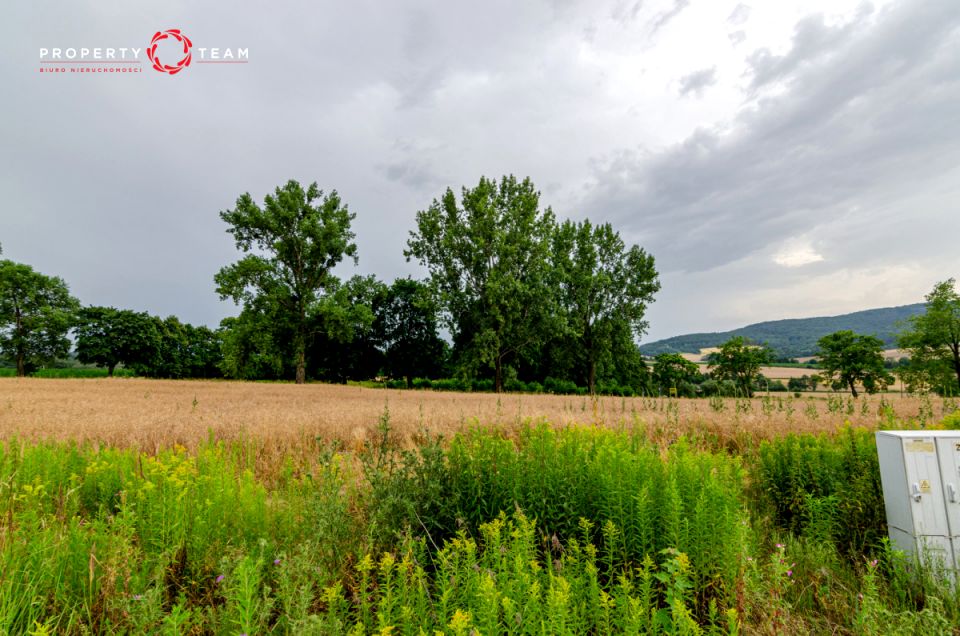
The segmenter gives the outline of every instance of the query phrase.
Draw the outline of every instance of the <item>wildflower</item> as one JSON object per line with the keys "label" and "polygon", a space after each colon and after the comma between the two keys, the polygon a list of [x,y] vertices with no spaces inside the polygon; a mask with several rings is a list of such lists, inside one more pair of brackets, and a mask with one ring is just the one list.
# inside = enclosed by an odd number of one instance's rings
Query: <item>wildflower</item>
{"label": "wildflower", "polygon": [[791,577],[793,572],[792,569],[791,570],[787,570],[786,575],[789,577]]}
{"label": "wildflower", "polygon": [[142,595],[140,594],[134,594],[132,598],[134,599],[132,600],[138,601],[142,599]]}
{"label": "wildflower", "polygon": [[219,584],[220,583],[224,580],[225,576],[226,575],[220,574],[222,575],[218,575],[215,580],[215,583]]}
{"label": "wildflower", "polygon": [[870,562],[870,566],[874,568],[877,567],[878,563],[878,561],[879,560],[875,559]]}
{"label": "wildflower", "polygon": [[784,544],[780,543],[777,543],[776,546],[777,549],[782,549],[784,548]]}
{"label": "wildflower", "polygon": [[278,558],[274,560],[273,563],[275,566],[280,565],[281,561],[282,560]]}

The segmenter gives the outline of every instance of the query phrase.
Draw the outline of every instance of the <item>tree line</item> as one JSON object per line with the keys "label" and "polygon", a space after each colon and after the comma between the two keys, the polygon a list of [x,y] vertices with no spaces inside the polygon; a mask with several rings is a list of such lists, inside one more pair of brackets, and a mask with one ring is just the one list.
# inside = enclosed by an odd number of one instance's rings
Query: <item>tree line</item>
{"label": "tree line", "polygon": [[[214,278],[216,294],[239,305],[239,315],[224,319],[217,330],[125,309],[80,305],[61,278],[41,274],[24,264],[0,260],[0,354],[22,374],[69,354],[72,343],[78,361],[105,367],[110,375],[120,365],[141,375],[179,378],[212,377],[341,381],[388,377],[412,386],[417,378],[455,378],[464,386],[488,386],[497,391],[528,385],[563,392],[607,390],[621,394],[751,394],[758,383],[759,367],[775,359],[770,348],[733,337],[712,356],[708,375],[677,354],[660,354],[649,364],[635,344],[648,327],[644,313],[661,287],[653,256],[637,245],[628,246],[612,225],[557,219],[531,181],[508,175],[498,180],[481,178],[476,186],[447,190],[417,215],[403,255],[425,268],[426,279],[398,278],[389,284],[367,275],[342,280],[332,272],[343,261],[359,262],[351,224],[355,217],[337,193],[291,180],[257,203],[249,193],[241,194],[233,208],[219,213],[240,252],[238,260],[221,268]],[[912,355],[900,372],[911,390],[960,388],[960,298],[951,279],[937,284],[927,299],[927,311],[906,324],[900,343]],[[819,340],[821,373],[807,383],[872,392],[886,387],[893,379],[883,365],[882,342],[872,336],[839,331]]]}
{"label": "tree line", "polygon": [[653,257],[637,246],[628,246],[611,225],[557,220],[530,180],[506,176],[499,180],[482,178],[474,188],[463,187],[458,197],[450,188],[418,215],[404,254],[425,267],[427,279],[400,278],[388,284],[370,276],[337,277],[332,270],[343,261],[359,259],[351,223],[355,217],[337,193],[289,181],[258,203],[248,194],[240,195],[234,208],[219,213],[241,256],[216,274],[214,282],[219,298],[233,300],[241,309],[237,316],[225,319],[216,331],[124,309],[80,306],[62,279],[33,271],[29,266],[4,260],[0,266],[0,288],[5,299],[1,348],[5,357],[16,362],[19,376],[69,352],[72,333],[77,360],[113,370],[119,365],[144,375],[163,377],[211,377],[344,381],[382,376],[402,379],[409,387],[415,378],[456,378],[468,382],[487,382],[497,391],[526,382],[597,390],[598,386],[627,387],[631,392],[649,384],[650,375],[635,342],[646,330],[645,310],[660,287]]}

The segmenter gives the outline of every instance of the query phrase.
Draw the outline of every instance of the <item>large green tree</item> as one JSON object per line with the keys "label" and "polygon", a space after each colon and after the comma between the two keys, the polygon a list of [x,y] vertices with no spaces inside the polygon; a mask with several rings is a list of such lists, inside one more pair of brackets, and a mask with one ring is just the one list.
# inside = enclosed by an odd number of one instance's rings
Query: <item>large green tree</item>
{"label": "large green tree", "polygon": [[505,176],[498,182],[483,177],[475,188],[462,188],[460,201],[449,187],[442,197],[417,214],[417,229],[411,233],[405,253],[408,259],[414,257],[428,269],[432,288],[456,344],[461,368],[474,373],[483,369],[493,369],[495,390],[503,391],[505,368],[532,355],[557,329],[556,295],[549,283],[550,238],[556,224],[551,209],[541,210],[539,193],[528,178],[521,181],[512,176]]}
{"label": "large green tree", "polygon": [[15,362],[17,375],[21,377],[25,376],[28,369],[58,357],[66,356],[69,350],[70,343],[66,336],[80,303],[70,295],[67,285],[61,278],[43,275],[27,265],[0,259],[0,351]]}
{"label": "large green tree", "polygon": [[744,395],[752,397],[753,393],[753,382],[759,374],[760,367],[770,362],[773,358],[773,354],[767,346],[753,344],[742,336],[735,336],[721,345],[719,351],[712,353],[709,358],[709,365],[714,376],[719,380],[731,380]]}
{"label": "large green tree", "polygon": [[626,332],[638,338],[646,331],[645,310],[660,287],[653,257],[636,245],[627,249],[623,240],[610,224],[592,225],[588,219],[578,223],[567,220],[557,227],[552,237],[554,271],[557,275],[556,286],[567,332],[585,367],[584,375],[590,392],[595,393],[598,363],[609,358],[613,350],[613,341],[620,332],[618,326],[627,326]]}
{"label": "large green tree", "polygon": [[380,341],[374,325],[375,317],[373,308],[387,293],[387,286],[372,276],[354,276],[333,288],[321,299],[314,318],[313,331],[316,335],[311,350],[311,369],[315,376],[329,381],[344,382],[350,379],[368,379],[378,374],[383,364],[383,354],[380,349]]}
{"label": "large green tree", "polygon": [[246,255],[234,264],[222,268],[214,277],[221,300],[229,298],[246,307],[268,305],[292,328],[295,377],[298,384],[306,380],[306,351],[313,334],[312,326],[321,298],[337,281],[330,271],[347,256],[356,260],[357,249],[350,226],[355,214],[349,212],[335,190],[325,196],[315,182],[305,189],[297,182],[292,180],[265,197],[263,206],[258,206],[248,192],[240,196],[234,209],[222,211],[219,216],[228,224],[237,246]]}
{"label": "large green tree", "polygon": [[112,377],[116,367],[119,363],[127,366],[148,364],[159,354],[161,343],[160,332],[154,319],[146,313],[107,307],[91,306],[83,308],[79,313],[73,329],[78,360],[85,364],[95,364],[108,369],[108,376]]}
{"label": "large green tree", "polygon": [[911,366],[914,370],[927,369],[926,374],[932,377],[942,376],[942,368],[950,368],[955,376],[958,390],[960,390],[960,294],[956,291],[955,279],[950,279],[936,283],[933,289],[926,297],[926,312],[909,319],[909,328],[900,335],[899,346],[910,351]]}
{"label": "large green tree", "polygon": [[447,352],[447,345],[438,335],[437,309],[428,285],[409,278],[397,278],[384,296],[375,305],[375,328],[385,355],[386,369],[391,376],[404,378],[409,388],[413,377],[439,377]]}
{"label": "large green tree", "polygon": [[696,383],[701,380],[700,367],[696,364],[688,360],[678,353],[662,353],[655,356],[653,368],[653,381],[661,391],[669,392],[670,387],[679,389],[684,383]]}
{"label": "large green tree", "polygon": [[885,367],[883,354],[884,342],[875,336],[858,334],[850,330],[843,330],[824,336],[818,340],[819,351],[818,358],[822,370],[819,375],[825,382],[829,382],[833,388],[848,387],[854,399],[858,396],[857,385],[862,385],[867,392],[872,394],[887,387],[894,379]]}

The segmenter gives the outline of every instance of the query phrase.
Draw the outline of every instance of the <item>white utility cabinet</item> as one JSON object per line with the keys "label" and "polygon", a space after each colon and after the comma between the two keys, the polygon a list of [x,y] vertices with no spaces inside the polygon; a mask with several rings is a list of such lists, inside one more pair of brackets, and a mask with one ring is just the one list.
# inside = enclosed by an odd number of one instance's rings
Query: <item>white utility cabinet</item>
{"label": "white utility cabinet", "polygon": [[957,569],[960,555],[960,431],[877,431],[876,438],[885,507],[890,538],[896,548],[919,558],[924,565]]}

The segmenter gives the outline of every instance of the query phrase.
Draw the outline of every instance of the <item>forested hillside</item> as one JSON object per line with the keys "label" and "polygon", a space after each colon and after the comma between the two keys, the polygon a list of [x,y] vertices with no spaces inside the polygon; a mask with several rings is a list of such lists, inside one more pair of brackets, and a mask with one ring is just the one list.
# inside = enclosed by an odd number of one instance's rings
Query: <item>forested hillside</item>
{"label": "forested hillside", "polygon": [[715,347],[735,336],[743,336],[757,342],[765,342],[780,356],[795,357],[813,355],[817,352],[817,340],[823,336],[836,331],[848,329],[858,333],[878,336],[890,349],[895,347],[899,322],[924,311],[924,302],[901,306],[867,310],[836,316],[778,320],[762,322],[725,332],[697,333],[678,336],[641,345],[641,352],[646,355],[655,355],[661,353],[697,353],[704,348]]}

